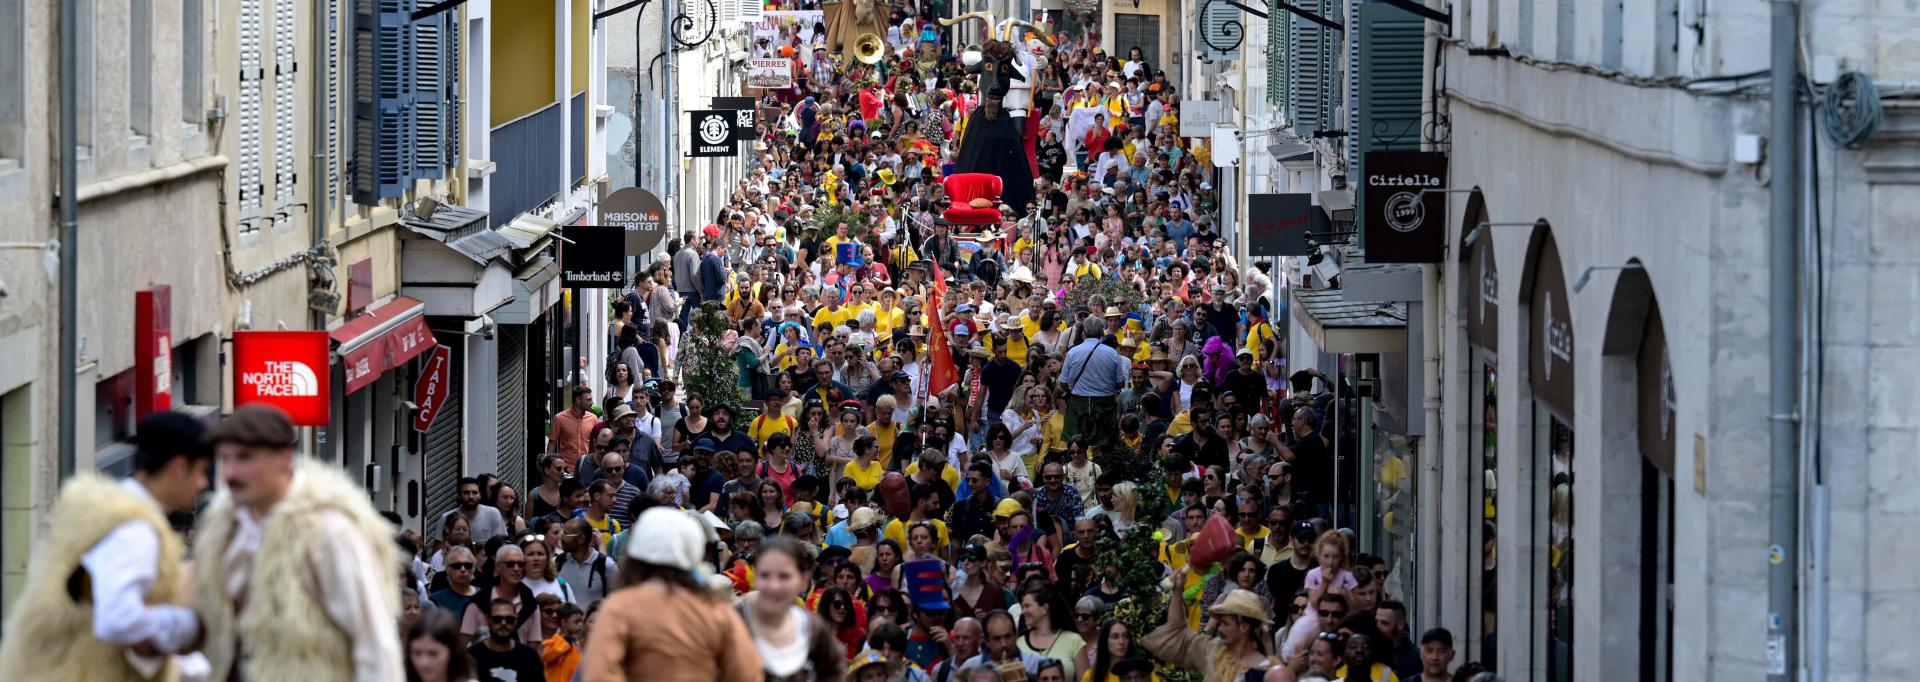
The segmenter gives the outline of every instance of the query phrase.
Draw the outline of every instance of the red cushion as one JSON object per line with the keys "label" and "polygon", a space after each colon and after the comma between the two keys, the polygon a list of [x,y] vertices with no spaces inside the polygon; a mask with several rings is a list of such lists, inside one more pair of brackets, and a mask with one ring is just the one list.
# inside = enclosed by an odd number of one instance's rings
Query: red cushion
{"label": "red cushion", "polygon": [[958,225],[974,225],[997,224],[1002,220],[1002,214],[996,209],[978,209],[963,206],[947,208],[943,215],[947,220]]}
{"label": "red cushion", "polygon": [[973,198],[988,198],[997,201],[1002,191],[1001,179],[996,175],[985,173],[959,173],[950,175],[943,179],[943,184],[950,199],[961,206]]}

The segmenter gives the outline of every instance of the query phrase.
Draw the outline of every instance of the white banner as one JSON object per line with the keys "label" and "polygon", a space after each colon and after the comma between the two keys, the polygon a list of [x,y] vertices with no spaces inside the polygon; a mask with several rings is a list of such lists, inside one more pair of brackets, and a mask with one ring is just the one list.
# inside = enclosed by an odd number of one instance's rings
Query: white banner
{"label": "white banner", "polygon": [[775,89],[792,88],[794,81],[791,60],[783,58],[755,58],[749,60],[746,83],[749,87]]}
{"label": "white banner", "polygon": [[[824,12],[820,10],[801,10],[797,11],[766,11],[754,25],[755,48],[754,57],[770,57],[779,46],[793,44],[793,38],[798,36],[801,54],[810,54],[810,45],[819,40],[824,40],[825,36],[816,34],[816,26],[824,26]],[[766,45],[759,44],[764,38]]]}

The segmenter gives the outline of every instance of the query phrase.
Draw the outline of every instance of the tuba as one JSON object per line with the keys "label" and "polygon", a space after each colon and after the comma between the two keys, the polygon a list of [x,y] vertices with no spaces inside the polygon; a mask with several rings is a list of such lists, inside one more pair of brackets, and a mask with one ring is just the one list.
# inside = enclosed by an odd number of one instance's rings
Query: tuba
{"label": "tuba", "polygon": [[885,54],[886,48],[884,41],[879,34],[872,32],[863,32],[854,37],[853,54],[858,61],[867,64],[874,64],[879,62]]}

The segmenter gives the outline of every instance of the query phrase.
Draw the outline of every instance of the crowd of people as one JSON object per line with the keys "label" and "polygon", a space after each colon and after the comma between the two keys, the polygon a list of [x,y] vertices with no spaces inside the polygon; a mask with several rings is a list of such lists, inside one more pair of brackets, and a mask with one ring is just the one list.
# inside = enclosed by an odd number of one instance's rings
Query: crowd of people
{"label": "crowd of people", "polygon": [[[1179,137],[1179,93],[1137,49],[1109,56],[1088,21],[1011,38],[1037,57],[1030,80],[1035,182],[1031,202],[971,202],[998,220],[953,222],[945,177],[958,173],[958,141],[977,120],[976,45],[949,45],[949,33],[907,6],[894,6],[886,58],[864,64],[819,41],[825,30],[784,30],[755,49],[793,60],[795,87],[763,93],[752,167],[710,225],[683,234],[611,304],[607,372],[573,388],[573,406],[555,417],[540,486],[528,494],[476,480],[443,526],[453,545],[479,544],[487,599],[473,600],[484,580],[462,576],[427,599],[454,604],[460,636],[515,639],[550,662],[579,655],[584,679],[1148,680],[1182,667],[1199,679],[1470,679],[1478,664],[1455,670],[1452,633],[1412,628],[1405,604],[1388,593],[1388,563],[1354,548],[1352,508],[1357,478],[1320,428],[1330,402],[1325,375],[1285,368],[1285,340],[1271,320],[1285,301],[1265,267],[1237,264],[1220,231],[1205,141]],[[1135,633],[1115,611],[1128,596],[1098,548],[1134,532],[1159,539],[1168,603],[1158,627]],[[718,344],[732,360],[741,402],[689,391],[689,344]],[[1148,462],[1163,475],[1153,489],[1101,465],[1119,456]],[[1196,562],[1195,545],[1221,521],[1232,532],[1226,556]],[[480,603],[519,608],[521,630],[490,632]],[[699,315],[725,315],[719,338],[694,334]],[[1147,519],[1137,512],[1147,496],[1163,496],[1172,513]]]}
{"label": "crowd of people", "polygon": [[[294,679],[267,671],[406,680],[767,680],[1143,682],[1181,671],[1208,682],[1313,679],[1434,681],[1476,678],[1479,663],[1456,668],[1452,633],[1415,627],[1389,586],[1387,561],[1357,550],[1351,530],[1357,474],[1323,431],[1330,378],[1285,367],[1285,338],[1271,321],[1286,303],[1265,266],[1242,267],[1222,237],[1205,141],[1179,137],[1179,92],[1136,48],[1110,56],[1089,16],[1001,41],[1032,54],[1023,113],[1033,118],[1032,199],[964,204],[996,219],[953,222],[944,178],[959,172],[958,142],[982,115],[977,44],[961,45],[911,4],[893,5],[885,58],[865,64],[818,40],[825,30],[782,31],[756,51],[793,59],[795,86],[764,93],[751,170],[710,226],[683,234],[610,305],[608,371],[572,387],[570,407],[554,415],[536,486],[521,490],[488,476],[459,480],[456,507],[400,543],[411,551],[394,606],[360,586],[389,552],[365,506],[341,501],[339,477],[291,461],[294,438],[284,416],[243,410],[209,437],[177,435],[143,447],[138,491],[85,490],[124,506],[81,531],[36,574],[59,597],[69,575],[93,571],[94,604],[140,614],[141,629],[93,609],[95,640],[122,648],[88,679],[115,679],[207,640],[213,678]],[[200,593],[214,597],[214,617],[176,608],[167,560],[185,550],[147,511],[188,508],[216,446],[226,489],[198,537]],[[1143,533],[1158,541],[1165,615],[1140,631],[1118,614],[1132,594],[1102,549]],[[690,390],[689,344],[725,349],[742,402]],[[87,552],[106,546],[138,549],[132,575]],[[694,317],[725,316],[718,339],[693,332]],[[1119,462],[1143,462],[1156,481],[1135,480]],[[277,615],[304,609],[294,626],[273,626]],[[290,547],[288,538],[333,538]]]}

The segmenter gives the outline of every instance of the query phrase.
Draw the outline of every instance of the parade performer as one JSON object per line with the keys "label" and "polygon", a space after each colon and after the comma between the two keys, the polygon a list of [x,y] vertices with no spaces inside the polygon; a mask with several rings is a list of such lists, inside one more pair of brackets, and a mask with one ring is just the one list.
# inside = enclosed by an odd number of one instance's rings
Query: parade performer
{"label": "parade performer", "polygon": [[202,633],[200,621],[191,608],[179,604],[187,588],[183,568],[184,545],[165,517],[166,512],[191,510],[196,496],[205,489],[211,450],[203,443],[204,428],[190,416],[165,411],[143,420],[136,433],[133,477],[116,482],[94,473],[78,473],[65,484],[48,517],[54,524],[34,547],[26,583],[6,625],[7,638],[0,648],[0,680],[172,680],[175,672],[169,656],[194,648]]}
{"label": "parade performer", "polygon": [[992,38],[978,51],[970,51],[961,57],[969,73],[977,74],[980,104],[967,115],[965,128],[957,144],[956,171],[986,173],[1001,177],[1002,202],[1023,214],[1034,199],[1033,182],[1037,168],[1033,139],[1028,128],[1032,84],[1038,79],[1038,65],[1030,51],[1020,49],[1011,40],[1015,26],[1031,28],[1045,40],[1050,40],[1038,26],[1017,19],[996,23],[989,12],[974,12],[941,22],[949,26],[975,19],[987,22]]}
{"label": "parade performer", "polygon": [[404,677],[396,623],[399,597],[393,579],[400,564],[393,541],[394,529],[373,510],[366,493],[330,465],[295,455],[296,431],[286,414],[273,407],[256,404],[240,407],[208,433],[225,486],[203,512],[194,553],[198,599],[206,629],[206,652],[214,680],[351,680],[396,680]]}

